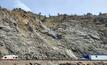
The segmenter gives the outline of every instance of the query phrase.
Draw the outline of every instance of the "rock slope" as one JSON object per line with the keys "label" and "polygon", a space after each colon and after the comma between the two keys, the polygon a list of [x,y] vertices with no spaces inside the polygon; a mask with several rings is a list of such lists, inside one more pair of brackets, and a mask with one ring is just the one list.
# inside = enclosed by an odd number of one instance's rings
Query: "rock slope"
{"label": "rock slope", "polygon": [[11,10],[11,11],[4,8],[0,8],[0,56],[6,55],[9,54],[14,54],[19,56],[21,60],[22,59],[59,59],[77,59],[81,57],[83,55],[81,54],[90,53],[95,54],[99,53],[102,54],[106,54],[107,52],[107,39],[106,19],[106,14],[101,14],[97,16],[88,14],[83,16],[69,15],[65,15],[51,16],[47,17],[39,14],[35,14],[31,12],[27,12],[19,8],[18,8]]}

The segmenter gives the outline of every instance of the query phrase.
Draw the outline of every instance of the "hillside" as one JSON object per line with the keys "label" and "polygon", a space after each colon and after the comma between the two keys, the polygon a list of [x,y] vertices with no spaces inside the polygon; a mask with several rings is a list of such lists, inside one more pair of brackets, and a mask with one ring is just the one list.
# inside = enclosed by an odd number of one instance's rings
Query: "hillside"
{"label": "hillside", "polygon": [[18,8],[11,10],[11,11],[4,8],[0,8],[0,56],[2,56],[8,54],[14,54],[19,55],[20,59],[60,59],[76,59],[80,58],[83,54],[87,53],[96,54],[106,54],[107,52],[107,15],[105,12],[104,14],[100,13],[99,15],[93,15],[90,13],[86,14],[88,15],[84,15],[78,16],[79,15],[74,15],[58,14],[58,16],[51,16],[47,17],[40,14],[35,14],[31,12],[27,12],[19,8]]}

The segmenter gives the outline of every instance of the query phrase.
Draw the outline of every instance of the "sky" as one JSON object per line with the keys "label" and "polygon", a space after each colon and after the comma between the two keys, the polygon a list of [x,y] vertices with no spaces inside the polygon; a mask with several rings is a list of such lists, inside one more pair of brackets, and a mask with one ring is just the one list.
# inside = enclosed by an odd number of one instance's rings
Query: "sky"
{"label": "sky", "polygon": [[57,13],[63,14],[67,14],[69,15],[74,14],[81,15],[91,12],[89,13],[95,14],[99,14],[99,12],[106,13],[107,13],[107,0],[0,0],[0,6],[10,9],[17,8],[21,8],[27,11],[30,11],[36,13],[40,13],[40,11],[42,15],[57,15]]}

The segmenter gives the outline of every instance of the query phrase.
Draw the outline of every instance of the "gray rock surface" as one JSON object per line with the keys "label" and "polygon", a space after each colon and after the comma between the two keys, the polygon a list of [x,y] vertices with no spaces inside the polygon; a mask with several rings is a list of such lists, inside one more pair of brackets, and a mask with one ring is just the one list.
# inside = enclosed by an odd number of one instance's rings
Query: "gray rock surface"
{"label": "gray rock surface", "polygon": [[[9,54],[14,54],[19,55],[20,59],[77,59],[83,55],[81,54],[90,53],[94,54],[98,53],[103,54],[107,53],[107,46],[106,42],[107,36],[105,32],[106,32],[106,27],[102,26],[104,25],[102,24],[99,26],[96,25],[94,21],[93,23],[90,19],[86,19],[91,22],[85,22],[85,20],[77,20],[80,18],[73,20],[73,18],[71,17],[66,17],[65,15],[57,17],[58,16],[49,17],[45,17],[41,15],[34,14],[30,12],[26,12],[22,10],[18,9],[16,10],[10,11],[6,9],[1,8],[0,11],[0,56],[6,55]],[[41,22],[43,26],[48,27],[46,28],[53,31],[52,36],[49,35],[49,31],[47,35],[47,33],[43,33],[44,28],[38,23],[41,21],[43,22]],[[52,37],[55,31],[57,38]],[[81,15],[80,19],[82,17]]]}

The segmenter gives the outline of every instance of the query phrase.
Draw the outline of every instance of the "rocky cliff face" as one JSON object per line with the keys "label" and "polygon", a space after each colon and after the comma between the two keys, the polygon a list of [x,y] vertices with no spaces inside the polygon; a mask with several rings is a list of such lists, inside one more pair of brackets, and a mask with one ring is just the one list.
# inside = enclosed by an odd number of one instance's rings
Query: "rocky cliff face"
{"label": "rocky cliff face", "polygon": [[[41,15],[30,12],[23,11],[21,8],[10,11],[4,8],[1,8],[0,11],[0,56],[2,56],[8,54],[13,54],[20,55],[18,56],[22,59],[78,59],[82,54],[87,53],[92,53],[94,54],[99,53],[103,53],[103,54],[107,53],[107,39],[106,19],[106,15],[102,14],[98,16],[91,15],[81,16],[74,16],[62,15],[46,17]],[[102,21],[103,19],[103,23]]]}

